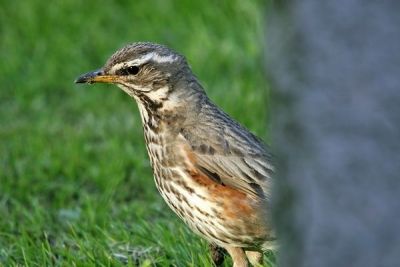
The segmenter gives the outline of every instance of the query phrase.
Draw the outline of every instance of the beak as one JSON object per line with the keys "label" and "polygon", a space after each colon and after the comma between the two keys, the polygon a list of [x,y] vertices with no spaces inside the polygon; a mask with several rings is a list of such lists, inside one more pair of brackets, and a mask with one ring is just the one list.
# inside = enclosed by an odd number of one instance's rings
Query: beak
{"label": "beak", "polygon": [[114,75],[106,75],[102,69],[94,71],[82,75],[73,82],[78,83],[112,83],[117,81],[118,76]]}

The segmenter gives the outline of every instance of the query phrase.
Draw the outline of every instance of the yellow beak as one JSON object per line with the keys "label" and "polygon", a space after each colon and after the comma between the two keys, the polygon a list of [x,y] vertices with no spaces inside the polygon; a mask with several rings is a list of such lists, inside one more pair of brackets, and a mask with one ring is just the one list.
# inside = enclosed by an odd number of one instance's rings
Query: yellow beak
{"label": "yellow beak", "polygon": [[78,77],[74,82],[77,83],[114,83],[117,81],[118,77],[117,75],[108,75],[104,74],[103,70],[99,69],[101,70],[98,70],[86,73]]}

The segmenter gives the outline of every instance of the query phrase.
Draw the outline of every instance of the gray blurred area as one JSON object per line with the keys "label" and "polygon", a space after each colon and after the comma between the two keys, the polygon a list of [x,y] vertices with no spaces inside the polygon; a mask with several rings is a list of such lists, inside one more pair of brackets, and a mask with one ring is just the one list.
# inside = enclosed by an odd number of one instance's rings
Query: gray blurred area
{"label": "gray blurred area", "polygon": [[303,0],[299,1],[275,1],[268,13],[267,38],[267,69],[273,84],[272,102],[273,108],[271,112],[273,136],[273,149],[276,156],[278,170],[275,189],[275,217],[281,244],[279,259],[281,266],[286,267],[391,266],[400,266],[400,31],[400,1],[337,0],[333,1]]}

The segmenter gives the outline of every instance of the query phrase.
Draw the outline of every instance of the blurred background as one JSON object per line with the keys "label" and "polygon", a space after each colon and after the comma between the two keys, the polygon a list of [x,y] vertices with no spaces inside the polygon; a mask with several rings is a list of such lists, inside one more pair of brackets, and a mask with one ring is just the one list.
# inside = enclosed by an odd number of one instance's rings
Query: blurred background
{"label": "blurred background", "polygon": [[363,267],[400,267],[400,163],[400,103],[400,52],[400,27],[400,1],[385,1],[341,0],[331,1],[309,0],[280,0],[268,8],[267,21],[268,68],[272,91],[271,96],[271,137],[277,172],[274,181],[274,219],[280,243],[279,267],[335,267],[340,266]]}
{"label": "blurred background", "polygon": [[[249,129],[268,142],[268,135],[265,125],[267,121],[268,88],[263,75],[264,1],[168,1],[162,0],[105,2],[76,0],[49,2],[36,0],[3,2],[0,8],[0,253],[0,265],[9,266],[23,265],[38,266],[120,266],[127,260],[129,265],[190,266],[211,266],[206,243],[188,231],[163,202],[155,188],[142,133],[142,128],[136,103],[116,87],[107,85],[79,86],[72,83],[79,74],[101,67],[114,51],[131,42],[150,41],[165,44],[185,55],[212,100]],[[266,265],[272,264],[274,256],[268,255]]]}

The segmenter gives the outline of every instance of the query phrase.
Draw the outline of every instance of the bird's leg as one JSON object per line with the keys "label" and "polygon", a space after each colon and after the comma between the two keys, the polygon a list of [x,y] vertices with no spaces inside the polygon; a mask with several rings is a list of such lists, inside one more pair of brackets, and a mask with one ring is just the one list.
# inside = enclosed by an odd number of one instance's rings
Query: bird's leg
{"label": "bird's leg", "polygon": [[222,266],[226,252],[225,249],[213,243],[210,243],[209,246],[212,262],[213,262],[215,266],[220,267],[218,266]]}
{"label": "bird's leg", "polygon": [[246,256],[246,255],[243,249],[239,247],[232,247],[226,246],[225,248],[232,258],[233,262],[233,267],[248,267],[248,262]]}
{"label": "bird's leg", "polygon": [[258,251],[245,251],[245,252],[250,263],[255,267],[262,266],[263,260],[263,253],[262,253]]}

